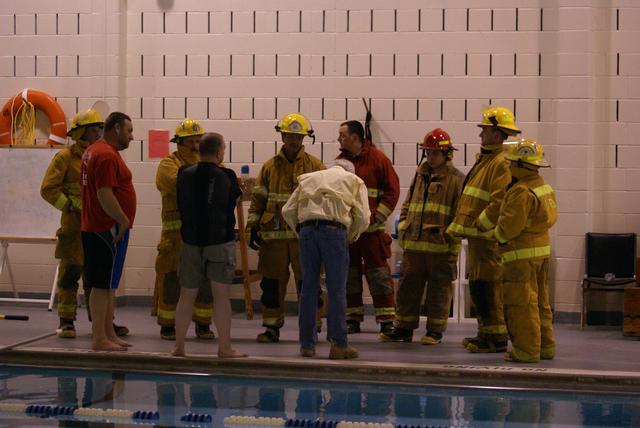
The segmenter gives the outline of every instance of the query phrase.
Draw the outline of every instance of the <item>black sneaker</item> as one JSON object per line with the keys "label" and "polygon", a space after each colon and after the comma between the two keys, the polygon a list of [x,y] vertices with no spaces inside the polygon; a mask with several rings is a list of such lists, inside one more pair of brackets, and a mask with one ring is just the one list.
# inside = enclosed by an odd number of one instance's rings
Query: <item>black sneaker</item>
{"label": "black sneaker", "polygon": [[385,322],[381,322],[380,325],[380,334],[391,334],[394,328],[393,326],[393,322],[391,321],[387,321]]}
{"label": "black sneaker", "polygon": [[397,327],[393,327],[390,332],[386,333],[381,332],[379,336],[380,336],[381,340],[385,342],[404,342],[408,343],[412,341],[413,330]]}
{"label": "black sneaker", "polygon": [[176,333],[174,324],[169,326],[161,326],[161,330],[160,335],[161,335],[161,339],[166,340],[175,340],[176,338]]}
{"label": "black sneaker", "polygon": [[360,333],[361,331],[360,326],[360,322],[353,320],[347,320],[347,333],[350,334]]}
{"label": "black sneaker", "polygon": [[128,335],[130,331],[129,330],[126,326],[121,326],[114,323],[113,326],[115,334],[119,337],[123,337]]}

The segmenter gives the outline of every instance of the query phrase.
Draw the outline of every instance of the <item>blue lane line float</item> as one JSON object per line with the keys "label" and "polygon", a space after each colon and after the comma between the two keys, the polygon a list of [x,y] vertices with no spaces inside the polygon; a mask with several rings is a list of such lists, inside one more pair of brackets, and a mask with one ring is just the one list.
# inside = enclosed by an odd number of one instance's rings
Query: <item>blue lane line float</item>
{"label": "blue lane line float", "polygon": [[190,422],[207,423],[211,423],[213,419],[211,415],[209,414],[204,414],[192,413],[190,412],[180,417],[182,418],[179,419],[184,422]]}

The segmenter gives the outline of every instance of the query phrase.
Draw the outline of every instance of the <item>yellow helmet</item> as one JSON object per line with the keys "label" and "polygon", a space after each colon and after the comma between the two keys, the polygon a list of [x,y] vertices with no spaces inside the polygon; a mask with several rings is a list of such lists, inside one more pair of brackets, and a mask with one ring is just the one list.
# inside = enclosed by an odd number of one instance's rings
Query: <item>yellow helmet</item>
{"label": "yellow helmet", "polygon": [[514,136],[522,132],[520,130],[515,123],[515,117],[512,111],[504,107],[494,107],[493,106],[486,108],[483,112],[483,121],[477,126],[482,127],[496,127],[500,129],[510,136]]}
{"label": "yellow helmet", "polygon": [[175,132],[175,136],[170,140],[173,142],[178,142],[182,138],[193,136],[200,136],[204,134],[204,130],[200,123],[197,120],[189,118],[184,118],[177,126]]}
{"label": "yellow helmet", "polygon": [[528,139],[521,139],[511,145],[511,151],[504,157],[509,160],[521,162],[538,167],[550,167],[549,162],[544,157],[544,151],[542,146],[534,140]]}
{"label": "yellow helmet", "polygon": [[103,125],[104,122],[99,113],[95,110],[90,108],[84,111],[77,113],[73,118],[71,123],[71,127],[66,135],[72,138],[74,141],[82,137],[84,130],[80,131],[80,127],[81,128],[92,125]]}
{"label": "yellow helmet", "polygon": [[275,131],[282,133],[290,133],[304,135],[314,138],[314,131],[311,126],[310,123],[306,117],[299,113],[295,112],[296,113],[290,113],[284,116],[278,123],[275,127]]}

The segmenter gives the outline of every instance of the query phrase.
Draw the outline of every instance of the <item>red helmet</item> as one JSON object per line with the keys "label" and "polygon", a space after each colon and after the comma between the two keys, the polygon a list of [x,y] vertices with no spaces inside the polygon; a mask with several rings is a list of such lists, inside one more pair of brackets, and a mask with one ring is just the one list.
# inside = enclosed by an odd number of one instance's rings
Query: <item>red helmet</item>
{"label": "red helmet", "polygon": [[425,135],[425,136],[421,145],[421,149],[430,149],[441,150],[446,151],[455,150],[453,146],[451,138],[447,132],[440,128],[436,128]]}

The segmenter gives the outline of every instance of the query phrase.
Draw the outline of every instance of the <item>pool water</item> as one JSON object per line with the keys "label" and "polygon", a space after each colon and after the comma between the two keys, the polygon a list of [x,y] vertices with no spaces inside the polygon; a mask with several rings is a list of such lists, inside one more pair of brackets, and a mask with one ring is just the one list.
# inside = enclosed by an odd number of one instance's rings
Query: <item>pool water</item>
{"label": "pool water", "polygon": [[[315,420],[390,423],[396,425],[476,427],[572,426],[640,427],[640,395],[544,392],[488,388],[460,388],[282,380],[202,375],[176,375],[48,369],[0,366],[0,404],[15,403],[153,411],[159,414],[156,426],[190,426],[188,422],[181,421],[181,416],[190,413],[211,415],[213,421],[205,426],[223,427],[225,417],[236,415]],[[0,426],[33,426],[28,416],[0,412]],[[81,426],[52,418],[38,418],[38,426]]]}

